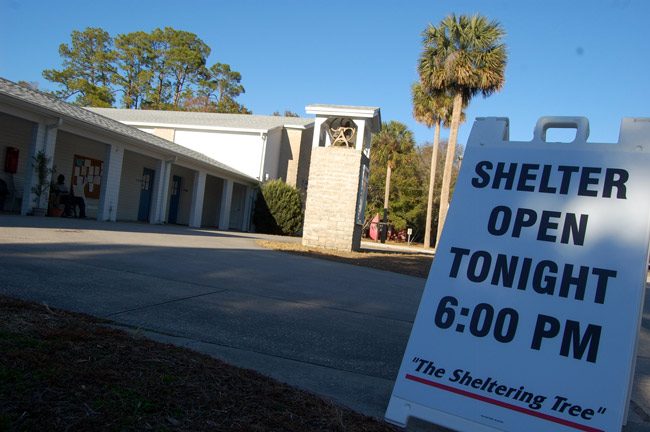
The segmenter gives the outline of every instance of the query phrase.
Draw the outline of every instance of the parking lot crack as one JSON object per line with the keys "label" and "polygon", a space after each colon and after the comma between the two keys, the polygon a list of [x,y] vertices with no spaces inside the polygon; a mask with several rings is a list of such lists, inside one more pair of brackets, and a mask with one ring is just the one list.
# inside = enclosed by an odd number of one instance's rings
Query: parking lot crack
{"label": "parking lot crack", "polygon": [[222,289],[220,290],[214,291],[188,296],[172,299],[161,302],[150,304],[128,309],[123,310],[105,315],[106,318],[115,316],[126,313],[144,310],[172,303],[180,302],[186,300],[202,297],[210,295],[223,293],[228,291],[228,289]]}

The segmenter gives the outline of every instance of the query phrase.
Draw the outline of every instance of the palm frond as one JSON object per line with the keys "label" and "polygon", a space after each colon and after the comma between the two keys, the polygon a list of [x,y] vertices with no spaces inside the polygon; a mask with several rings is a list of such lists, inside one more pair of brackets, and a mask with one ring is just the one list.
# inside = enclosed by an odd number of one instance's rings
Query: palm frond
{"label": "palm frond", "polygon": [[421,83],[427,91],[446,89],[472,96],[478,93],[487,95],[499,90],[503,85],[507,54],[505,45],[501,42],[506,33],[497,21],[490,21],[481,15],[465,16],[452,14],[442,20],[438,26],[428,25],[423,34],[423,50],[417,65]]}

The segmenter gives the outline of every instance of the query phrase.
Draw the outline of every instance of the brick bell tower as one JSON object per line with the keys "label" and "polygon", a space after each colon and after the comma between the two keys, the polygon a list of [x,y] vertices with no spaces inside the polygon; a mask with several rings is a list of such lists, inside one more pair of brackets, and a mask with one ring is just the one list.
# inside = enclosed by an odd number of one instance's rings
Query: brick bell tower
{"label": "brick bell tower", "polygon": [[316,115],[311,156],[302,244],[306,246],[320,247],[348,251],[359,250],[365,214],[366,199],[369,179],[369,159],[372,134],[378,132],[381,127],[380,109],[375,107],[329,105],[313,104],[306,107],[306,113]]}

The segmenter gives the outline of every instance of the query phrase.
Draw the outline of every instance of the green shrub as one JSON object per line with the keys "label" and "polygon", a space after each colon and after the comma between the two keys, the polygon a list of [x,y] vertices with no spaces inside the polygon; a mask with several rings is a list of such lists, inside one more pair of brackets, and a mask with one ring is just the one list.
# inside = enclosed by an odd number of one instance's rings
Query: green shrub
{"label": "green shrub", "polygon": [[254,214],[254,221],[257,232],[263,233],[287,235],[298,235],[302,231],[303,215],[301,197],[299,191],[295,188],[285,183],[281,180],[273,180],[262,185],[260,193],[258,193]]}

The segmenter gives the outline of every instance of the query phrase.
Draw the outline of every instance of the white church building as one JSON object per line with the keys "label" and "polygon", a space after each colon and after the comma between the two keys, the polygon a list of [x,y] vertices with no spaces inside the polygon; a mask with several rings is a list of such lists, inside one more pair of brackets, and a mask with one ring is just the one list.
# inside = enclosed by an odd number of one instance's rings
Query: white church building
{"label": "white church building", "polygon": [[155,135],[201,153],[260,181],[280,179],[295,187],[306,188],[309,159],[311,149],[314,123],[313,118],[192,112],[120,109],[107,108],[87,108],[92,111],[138,129]]}
{"label": "white church building", "polygon": [[0,211],[28,215],[38,208],[48,208],[48,194],[39,197],[34,193],[38,180],[33,167],[35,154],[44,152],[55,175],[63,174],[68,185],[85,199],[87,217],[110,221],[116,220],[182,224],[194,227],[209,227],[247,231],[251,229],[251,215],[255,194],[261,181],[278,178],[303,189],[306,185],[313,132],[314,119],[201,113],[86,109],[66,103],[46,94],[0,78],[0,179],[8,191],[2,198]]}

